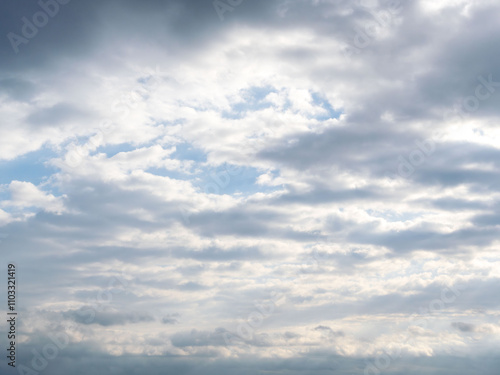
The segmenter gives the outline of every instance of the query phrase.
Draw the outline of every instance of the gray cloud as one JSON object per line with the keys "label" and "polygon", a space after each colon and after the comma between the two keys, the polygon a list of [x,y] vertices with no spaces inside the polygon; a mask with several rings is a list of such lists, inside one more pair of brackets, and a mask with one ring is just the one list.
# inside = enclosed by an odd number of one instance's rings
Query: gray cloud
{"label": "gray cloud", "polygon": [[114,311],[101,311],[97,312],[92,306],[86,306],[88,307],[83,307],[77,310],[71,310],[64,313],[63,316],[81,324],[96,324],[104,326],[124,325],[128,323],[135,323],[150,322],[154,320],[153,317],[146,314]]}
{"label": "gray cloud", "polygon": [[475,326],[472,324],[465,323],[461,322],[454,322],[453,324],[452,322],[452,327],[462,332],[472,332],[475,330]]}

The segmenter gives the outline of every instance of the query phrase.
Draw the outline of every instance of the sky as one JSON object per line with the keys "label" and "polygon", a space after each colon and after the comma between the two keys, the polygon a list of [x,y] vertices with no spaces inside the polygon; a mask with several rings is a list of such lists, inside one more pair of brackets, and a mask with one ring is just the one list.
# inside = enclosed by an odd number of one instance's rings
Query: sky
{"label": "sky", "polygon": [[[16,0],[0,4],[0,199],[1,309],[2,374],[191,375],[379,375],[497,375],[500,364],[500,173],[500,2],[491,0],[394,1],[376,0],[39,0]],[[8,366],[7,264],[16,264],[16,367]]]}

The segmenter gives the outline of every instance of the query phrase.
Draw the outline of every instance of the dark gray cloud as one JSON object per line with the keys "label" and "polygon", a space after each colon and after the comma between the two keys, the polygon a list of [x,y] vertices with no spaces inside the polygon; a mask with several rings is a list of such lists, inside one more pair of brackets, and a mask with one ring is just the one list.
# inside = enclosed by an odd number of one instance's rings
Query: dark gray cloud
{"label": "dark gray cloud", "polygon": [[161,322],[164,324],[174,324],[178,323],[179,314],[175,313],[171,314],[168,314],[162,317],[162,318]]}
{"label": "dark gray cloud", "polygon": [[35,84],[29,81],[25,80],[21,78],[5,78],[0,81],[0,89],[3,94],[9,99],[17,101],[25,102],[29,101],[34,98],[38,90]]}
{"label": "dark gray cloud", "polygon": [[452,327],[462,332],[472,332],[475,330],[475,326],[472,324],[465,323],[461,322],[454,322],[453,324],[452,322]]}
{"label": "dark gray cloud", "polygon": [[71,319],[80,324],[96,324],[104,326],[124,325],[130,323],[138,323],[155,321],[153,317],[149,315],[141,313],[136,313],[113,311],[96,311],[92,306],[86,306],[76,310],[65,311],[63,315],[66,318]]}
{"label": "dark gray cloud", "polygon": [[88,116],[85,112],[78,109],[69,104],[65,103],[60,103],[55,105],[48,108],[44,108],[34,112],[29,115],[26,120],[29,124],[42,126],[51,125],[58,125],[69,122],[78,118],[87,118]]}

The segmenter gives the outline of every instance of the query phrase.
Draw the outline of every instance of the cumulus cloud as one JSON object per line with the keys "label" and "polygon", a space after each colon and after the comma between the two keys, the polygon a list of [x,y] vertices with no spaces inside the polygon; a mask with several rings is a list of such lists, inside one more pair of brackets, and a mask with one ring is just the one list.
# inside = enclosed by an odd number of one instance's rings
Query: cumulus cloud
{"label": "cumulus cloud", "polygon": [[34,207],[35,208],[42,209],[48,212],[61,213],[65,210],[64,205],[64,196],[60,197],[56,197],[52,194],[46,193],[30,182],[18,181],[12,181],[8,187],[12,199],[2,202],[3,207],[13,207],[22,209]]}

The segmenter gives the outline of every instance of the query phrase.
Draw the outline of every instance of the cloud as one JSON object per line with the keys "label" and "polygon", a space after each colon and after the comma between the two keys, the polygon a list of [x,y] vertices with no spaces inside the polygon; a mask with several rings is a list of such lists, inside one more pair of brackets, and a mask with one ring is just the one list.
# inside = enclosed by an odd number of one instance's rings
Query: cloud
{"label": "cloud", "polygon": [[180,314],[173,313],[175,314],[168,314],[163,317],[161,321],[162,321],[163,324],[174,324],[178,323],[177,317],[178,319],[179,315]]}
{"label": "cloud", "polygon": [[149,322],[154,320],[153,317],[146,314],[134,313],[127,312],[125,313],[117,311],[99,311],[98,313],[91,307],[87,306],[76,310],[71,310],[64,312],[63,316],[81,324],[95,324],[105,326],[124,325],[128,323],[134,323]]}
{"label": "cloud", "polygon": [[43,209],[48,212],[61,213],[65,211],[64,202],[64,197],[56,197],[53,195],[44,192],[30,182],[18,181],[12,181],[9,185],[9,190],[11,195],[11,199],[2,203],[5,207],[14,207],[22,210],[22,209],[34,207]]}
{"label": "cloud", "polygon": [[473,332],[475,331],[475,327],[474,325],[461,322],[453,322],[452,325],[452,327],[462,332]]}
{"label": "cloud", "polygon": [[[20,363],[32,366],[31,350],[42,353],[53,332],[66,332],[71,343],[48,364],[51,373],[99,373],[252,374],[262,372],[292,374],[363,373],[369,364],[382,364],[380,355],[400,351],[401,357],[379,371],[389,374],[497,373],[498,283],[499,129],[498,4],[493,1],[402,2],[396,12],[384,1],[261,0],[224,2],[229,7],[222,22],[211,0],[57,2],[58,12],[15,52],[8,38],[2,38],[0,70],[0,219],[1,245],[19,267],[23,297],[23,339],[18,348]],[[24,22],[43,10],[42,3],[21,1],[5,5],[0,31],[22,35]]]}

